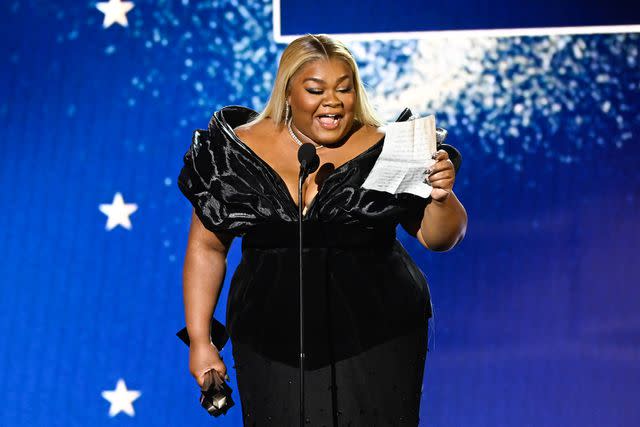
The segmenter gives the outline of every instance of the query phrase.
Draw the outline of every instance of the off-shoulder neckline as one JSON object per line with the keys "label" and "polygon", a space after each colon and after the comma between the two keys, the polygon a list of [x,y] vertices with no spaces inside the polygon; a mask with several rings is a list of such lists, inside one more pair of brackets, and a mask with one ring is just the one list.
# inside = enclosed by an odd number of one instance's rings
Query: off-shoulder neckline
{"label": "off-shoulder neckline", "polygon": [[[284,179],[280,175],[269,163],[260,156],[248,145],[238,137],[233,128],[223,117],[221,113],[221,117],[216,117],[223,127],[226,134],[235,142],[243,148],[266,169],[279,185],[281,191],[285,194],[297,214],[299,207],[293,198]],[[303,218],[307,217],[310,213],[318,198],[330,179],[351,164],[383,145],[385,137],[384,134],[378,141],[369,147],[332,170],[326,176],[318,191],[312,200],[306,208],[306,212],[303,216]],[[233,106],[224,108],[241,109],[248,113],[256,113],[250,108]],[[222,113],[224,109],[219,111]]]}

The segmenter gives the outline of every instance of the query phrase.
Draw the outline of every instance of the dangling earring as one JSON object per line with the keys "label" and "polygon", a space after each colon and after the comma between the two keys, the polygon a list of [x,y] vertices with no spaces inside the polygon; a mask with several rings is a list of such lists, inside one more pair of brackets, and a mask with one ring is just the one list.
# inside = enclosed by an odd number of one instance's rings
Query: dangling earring
{"label": "dangling earring", "polygon": [[287,100],[286,102],[285,100],[285,123],[288,123],[290,114],[290,107]]}

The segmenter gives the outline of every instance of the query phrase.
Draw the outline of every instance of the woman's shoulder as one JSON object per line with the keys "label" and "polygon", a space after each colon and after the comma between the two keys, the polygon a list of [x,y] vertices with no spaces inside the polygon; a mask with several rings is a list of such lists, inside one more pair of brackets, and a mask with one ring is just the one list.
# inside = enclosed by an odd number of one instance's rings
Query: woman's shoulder
{"label": "woman's shoulder", "polygon": [[376,143],[385,137],[385,131],[384,127],[379,127],[371,125],[363,125],[355,132],[354,136],[359,140],[363,141],[364,145],[371,145]]}
{"label": "woman's shoulder", "polygon": [[274,124],[271,118],[267,117],[255,121],[251,121],[240,125],[234,128],[235,133],[242,141],[263,140],[269,140],[277,135],[279,130]]}

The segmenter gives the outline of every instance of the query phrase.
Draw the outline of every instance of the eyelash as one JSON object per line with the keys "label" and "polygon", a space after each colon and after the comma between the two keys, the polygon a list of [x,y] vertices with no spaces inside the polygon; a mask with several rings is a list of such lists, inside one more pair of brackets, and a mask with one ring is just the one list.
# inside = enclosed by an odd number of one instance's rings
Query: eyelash
{"label": "eyelash", "polygon": [[[316,94],[317,95],[322,94],[322,90],[320,90],[306,89],[306,91],[312,94]],[[338,92],[345,93],[347,93],[351,91],[352,89],[350,86],[349,88],[338,90]]]}

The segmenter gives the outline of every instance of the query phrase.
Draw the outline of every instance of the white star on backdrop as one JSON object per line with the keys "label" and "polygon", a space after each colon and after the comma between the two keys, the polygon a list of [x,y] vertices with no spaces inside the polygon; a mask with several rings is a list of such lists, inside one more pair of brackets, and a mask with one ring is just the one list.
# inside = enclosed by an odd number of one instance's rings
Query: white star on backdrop
{"label": "white star on backdrop", "polygon": [[109,416],[113,417],[122,411],[131,416],[135,416],[135,412],[132,403],[141,395],[141,391],[128,390],[123,379],[119,379],[115,390],[111,391],[106,390],[101,392],[102,397],[110,402]]}
{"label": "white star on backdrop", "polygon": [[115,22],[116,22],[123,26],[128,26],[128,23],[126,13],[134,7],[134,2],[123,2],[120,0],[109,0],[109,2],[100,2],[95,5],[97,9],[104,13],[103,28],[108,28]]}
{"label": "white star on backdrop", "polygon": [[137,204],[125,204],[122,196],[120,192],[117,192],[114,196],[113,200],[111,204],[100,204],[99,208],[101,212],[108,216],[108,218],[105,229],[109,231],[119,225],[130,230],[132,227],[129,216],[138,209]]}

